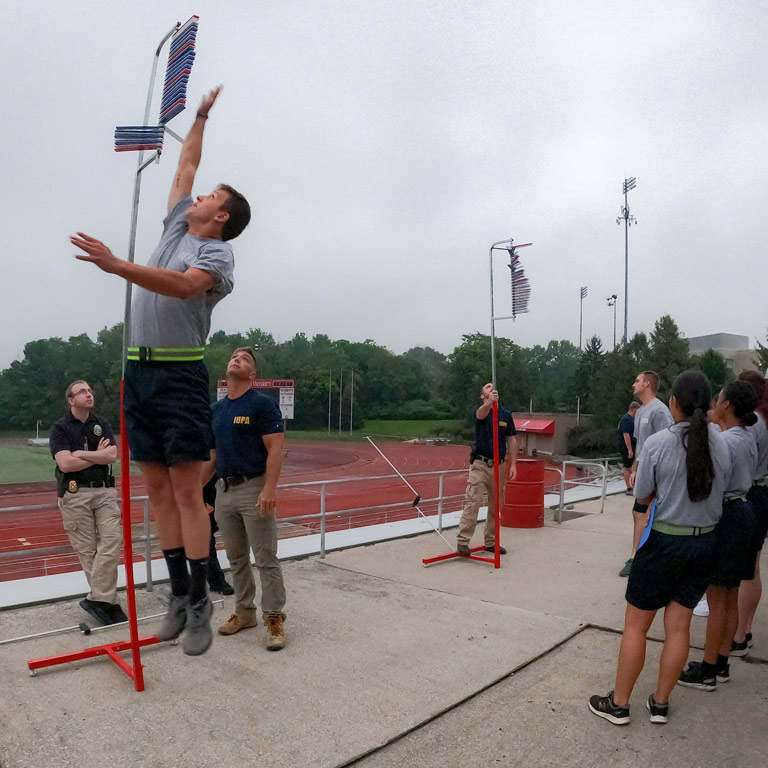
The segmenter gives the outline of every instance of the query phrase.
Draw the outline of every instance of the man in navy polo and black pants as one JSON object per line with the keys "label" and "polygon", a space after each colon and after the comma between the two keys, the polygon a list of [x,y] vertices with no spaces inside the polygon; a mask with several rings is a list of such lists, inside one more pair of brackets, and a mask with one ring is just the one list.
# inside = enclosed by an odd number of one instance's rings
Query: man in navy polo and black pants
{"label": "man in navy polo and black pants", "polygon": [[117,275],[134,284],[125,379],[124,413],[132,460],[138,462],[146,485],[170,579],[172,592],[168,611],[156,637],[168,641],[184,631],[182,646],[185,655],[203,654],[212,643],[211,604],[205,589],[211,527],[202,494],[202,466],[208,461],[211,426],[208,373],[203,360],[213,307],[234,289],[234,252],[229,242],[243,231],[251,218],[248,201],[229,185],[220,185],[210,194],[191,199],[191,190],[201,158],[205,123],[221,89],[217,88],[204,97],[183,146],[168,202],[162,237],[146,266],[117,258],[105,244],[80,232],[69,240],[84,252],[76,258],[93,263],[105,272]]}
{"label": "man in navy polo and black pants", "polygon": [[[476,527],[479,508],[486,492],[488,500],[488,509],[484,534],[485,550],[491,552],[495,547],[495,491],[493,461],[493,427],[492,408],[494,402],[498,403],[499,395],[489,382],[483,388],[481,394],[482,405],[475,411],[475,440],[470,457],[471,462],[463,512],[460,520],[457,538],[457,550],[460,555],[467,556],[471,554],[470,541]],[[501,504],[507,479],[514,480],[516,476],[517,443],[515,426],[511,412],[498,405],[498,443]],[[506,554],[505,548],[500,546],[500,554]]]}
{"label": "man in navy polo and black pants", "polygon": [[277,555],[276,495],[282,460],[283,438],[282,416],[278,404],[250,387],[256,372],[256,360],[252,348],[237,348],[231,356],[227,370],[228,395],[213,406],[214,459],[218,482],[216,517],[230,564],[235,593],[235,613],[217,629],[220,635],[230,635],[257,625],[257,610],[255,600],[255,582],[250,560],[251,549],[260,575],[262,617],[267,629],[267,649],[274,651],[282,649],[285,643],[283,610],[286,598],[282,570]]}

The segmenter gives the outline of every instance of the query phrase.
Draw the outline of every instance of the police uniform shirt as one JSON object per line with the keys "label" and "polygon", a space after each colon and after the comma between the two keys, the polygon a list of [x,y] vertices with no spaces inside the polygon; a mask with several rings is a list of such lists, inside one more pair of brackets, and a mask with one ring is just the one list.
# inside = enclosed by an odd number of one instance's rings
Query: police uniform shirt
{"label": "police uniform shirt", "polygon": [[283,433],[282,416],[277,403],[268,397],[252,389],[235,399],[223,398],[213,406],[213,420],[212,424],[216,457],[216,472],[220,477],[241,476],[256,476],[265,473],[268,453],[262,436]]}
{"label": "police uniform shirt", "polygon": [[636,412],[634,423],[634,436],[636,440],[637,456],[641,454],[645,441],[652,435],[672,425],[674,421],[667,406],[656,397],[649,403],[643,406]]}
{"label": "police uniform shirt", "polygon": [[[493,459],[493,408],[484,419],[478,419],[475,414],[475,448],[477,455]],[[507,447],[507,438],[516,435],[512,413],[505,408],[499,405],[498,410],[498,428],[499,462],[503,461],[506,455]]]}
{"label": "police uniform shirt", "polygon": [[634,452],[637,442],[634,436],[635,420],[627,411],[621,418],[617,428],[617,441],[619,449],[622,453],[627,453],[627,449],[624,437],[625,433],[630,435],[630,443]]}
{"label": "police uniform shirt", "polygon": [[711,492],[708,498],[699,502],[690,501],[687,486],[686,453],[682,440],[684,432],[688,427],[687,422],[679,422],[669,428],[648,437],[639,457],[639,465],[635,485],[635,498],[646,498],[656,491],[657,497],[655,520],[682,526],[703,527],[716,524],[721,519],[723,494],[730,483],[731,471],[731,461],[728,446],[722,434],[715,425],[708,425],[710,451],[714,467],[714,475]]}
{"label": "police uniform shirt", "polygon": [[[107,420],[90,413],[85,423],[79,420],[70,411],[53,425],[50,435],[49,446],[53,457],[62,450],[73,452],[78,450],[97,451],[100,440],[107,438],[111,446],[116,444],[111,426]],[[71,473],[65,473],[66,477],[86,482],[103,480],[108,471],[107,465],[93,465],[88,468]]]}

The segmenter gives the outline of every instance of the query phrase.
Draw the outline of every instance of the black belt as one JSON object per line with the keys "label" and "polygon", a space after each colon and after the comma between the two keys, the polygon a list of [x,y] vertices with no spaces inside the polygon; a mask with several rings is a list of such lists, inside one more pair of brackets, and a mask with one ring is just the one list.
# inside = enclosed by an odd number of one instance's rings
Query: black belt
{"label": "black belt", "polygon": [[[487,466],[491,467],[495,464],[493,458],[488,457],[481,455],[476,455],[474,460],[479,460],[485,463]],[[502,463],[505,459],[505,457],[500,457],[499,463]]]}
{"label": "black belt", "polygon": [[102,480],[98,481],[84,482],[79,480],[69,481],[77,483],[77,488],[93,488],[110,487],[108,481],[104,481]]}
{"label": "black belt", "polygon": [[256,474],[248,475],[240,475],[228,476],[219,478],[219,483],[221,484],[221,488],[225,493],[229,488],[231,486],[237,486],[242,484],[249,480],[262,476],[265,473],[261,472]]}

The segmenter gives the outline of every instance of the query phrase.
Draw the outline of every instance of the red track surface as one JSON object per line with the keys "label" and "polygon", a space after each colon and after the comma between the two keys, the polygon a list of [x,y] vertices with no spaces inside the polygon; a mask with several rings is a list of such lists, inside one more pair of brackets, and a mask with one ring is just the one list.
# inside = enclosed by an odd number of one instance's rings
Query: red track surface
{"label": "red track surface", "polygon": [[[51,483],[0,485],[0,581],[79,570],[80,566],[69,544],[56,503],[55,484]],[[327,531],[415,517],[413,494],[399,478],[330,484],[326,486]],[[346,446],[335,443],[295,442],[288,440],[281,483],[286,484],[349,478],[368,478],[395,474],[383,458],[368,443]],[[469,449],[465,446],[434,446],[400,442],[376,443],[402,474],[467,469]],[[320,513],[321,486],[281,488],[278,516],[282,518]],[[450,511],[460,508],[466,481],[464,471],[445,475],[443,494],[457,498],[444,509]],[[438,496],[438,475],[431,477],[413,477],[408,480],[424,500]],[[281,525],[281,536],[295,536],[319,530],[319,519]],[[135,538],[143,529],[143,502],[133,502],[130,509]],[[131,477],[131,493],[133,497],[145,495],[145,489],[140,477]],[[559,479],[558,473],[551,471],[546,474],[545,485],[555,484]],[[436,511],[436,503],[425,502],[419,506],[425,514]],[[7,508],[42,505],[42,509],[14,511]],[[369,509],[388,504],[399,504],[392,509]],[[134,560],[142,560],[137,547],[134,543]]]}

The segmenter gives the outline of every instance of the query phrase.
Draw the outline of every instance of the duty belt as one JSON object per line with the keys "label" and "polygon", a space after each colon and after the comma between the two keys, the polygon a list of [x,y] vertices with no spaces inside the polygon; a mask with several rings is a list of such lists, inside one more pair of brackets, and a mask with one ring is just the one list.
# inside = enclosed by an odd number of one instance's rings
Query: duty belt
{"label": "duty belt", "polygon": [[683,526],[676,525],[660,521],[654,521],[652,524],[652,529],[665,534],[677,536],[696,536],[708,533],[715,529],[715,525],[701,527]]}
{"label": "duty belt", "polygon": [[127,359],[131,361],[152,362],[181,362],[202,360],[204,357],[204,347],[194,348],[169,348],[147,347],[129,347],[127,350]]}
{"label": "duty belt", "polygon": [[[494,462],[493,457],[487,457],[479,454],[475,456],[475,460],[480,460],[488,466],[493,468]],[[500,457],[499,463],[503,463],[505,461],[505,457]]]}

